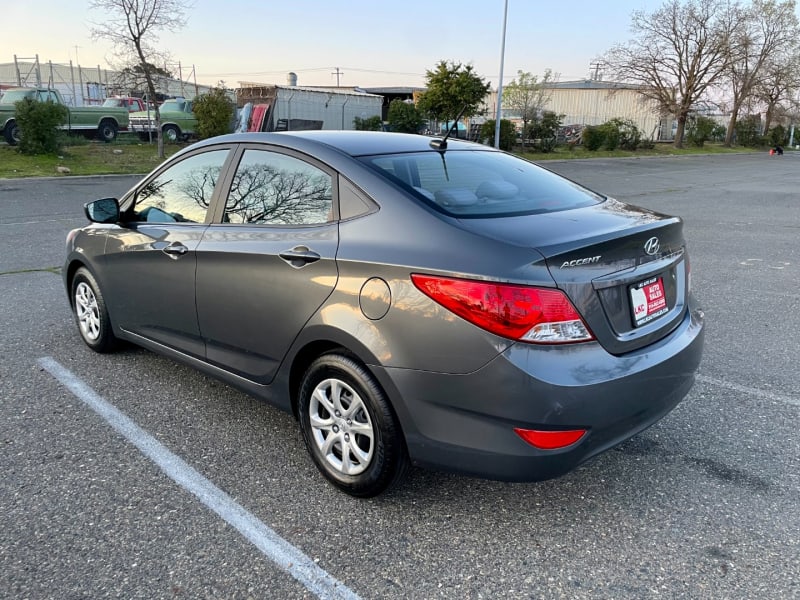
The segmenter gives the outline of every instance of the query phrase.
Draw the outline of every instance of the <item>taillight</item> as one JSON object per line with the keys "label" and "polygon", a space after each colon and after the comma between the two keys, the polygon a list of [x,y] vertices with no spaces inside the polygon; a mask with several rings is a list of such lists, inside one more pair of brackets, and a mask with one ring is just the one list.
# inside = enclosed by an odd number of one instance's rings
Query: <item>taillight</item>
{"label": "taillight", "polygon": [[586,434],[587,430],[583,429],[569,430],[559,430],[555,431],[547,430],[532,430],[517,428],[513,430],[526,442],[535,447],[540,449],[551,450],[566,447],[575,443],[581,439]]}
{"label": "taillight", "polygon": [[412,274],[411,278],[417,288],[442,306],[479,327],[498,335],[521,341],[544,344],[555,344],[581,342],[595,339],[570,301],[561,290],[509,284]]}

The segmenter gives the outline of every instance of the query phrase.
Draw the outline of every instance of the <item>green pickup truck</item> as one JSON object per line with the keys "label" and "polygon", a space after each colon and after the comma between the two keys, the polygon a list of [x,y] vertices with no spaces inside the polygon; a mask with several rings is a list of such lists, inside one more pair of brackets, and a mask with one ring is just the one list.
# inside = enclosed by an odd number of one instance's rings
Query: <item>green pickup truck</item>
{"label": "green pickup truck", "polygon": [[[116,139],[118,132],[127,130],[129,123],[129,113],[125,108],[101,107],[73,107],[67,106],[68,112],[67,121],[61,128],[69,132],[98,138],[106,142],[110,142]],[[58,91],[54,89],[36,88],[12,88],[5,91],[0,99],[0,133],[9,145],[16,145],[20,138],[20,131],[15,119],[15,103],[26,98],[41,101],[50,101],[58,104],[65,105],[63,99]]]}
{"label": "green pickup truck", "polygon": [[[196,135],[197,119],[193,112],[192,101],[181,98],[167,100],[160,105],[159,110],[162,133],[165,140],[172,142],[182,141]],[[138,134],[145,141],[151,133],[156,132],[154,111],[142,111],[130,113],[130,130]]]}

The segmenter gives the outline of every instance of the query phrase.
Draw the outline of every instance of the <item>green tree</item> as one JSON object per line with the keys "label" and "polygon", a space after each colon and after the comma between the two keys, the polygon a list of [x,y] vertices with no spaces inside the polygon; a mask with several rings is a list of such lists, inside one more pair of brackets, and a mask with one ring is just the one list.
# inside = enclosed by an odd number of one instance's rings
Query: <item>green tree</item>
{"label": "green tree", "polygon": [[[504,87],[502,98],[503,106],[519,114],[522,121],[522,131],[528,131],[528,124],[538,118],[544,106],[549,100],[550,96],[546,88],[555,78],[551,69],[547,69],[540,80],[537,76],[521,70],[517,71],[517,78]],[[523,153],[525,146],[525,135],[522,140]]]}
{"label": "green tree", "polygon": [[475,116],[491,87],[481,77],[474,73],[472,65],[467,65],[441,60],[434,69],[426,71],[426,90],[421,96],[418,102],[418,107],[421,112],[441,121],[450,121],[455,119],[463,112],[464,117]]}
{"label": "green tree", "polygon": [[380,131],[382,128],[382,118],[376,115],[368,118],[354,117],[353,124],[355,130],[366,131]]}
{"label": "green tree", "polygon": [[749,115],[736,121],[735,127],[736,141],[738,145],[749,147],[758,147],[766,143],[759,134],[761,123],[759,115]]}
{"label": "green tree", "polygon": [[208,93],[195,98],[192,109],[197,118],[197,134],[201,140],[230,132],[235,107],[222,86],[214,88]]}
{"label": "green tree", "polygon": [[27,98],[15,103],[15,114],[17,125],[21,134],[19,145],[19,153],[31,155],[46,154],[55,154],[60,150],[63,139],[62,133],[58,128],[68,120],[68,110],[65,106],[49,101],[43,102]]}
{"label": "green tree", "polygon": [[638,149],[641,143],[643,135],[641,131],[631,119],[616,118],[609,121],[605,124],[612,133],[612,135],[616,138],[617,146],[624,150],[634,151]]}
{"label": "green tree", "polygon": [[588,126],[583,129],[582,136],[582,141],[587,150],[595,151],[601,148],[612,151],[618,148],[625,150],[634,151],[642,145],[642,132],[631,119],[614,118],[598,126]]}
{"label": "green tree", "polygon": [[[500,134],[499,145],[501,150],[507,151],[511,151],[516,139],[516,130],[514,124],[509,120],[505,119],[501,119],[500,124]],[[496,120],[488,120],[481,126],[480,135],[482,140],[490,140],[490,144],[494,142]]]}
{"label": "green tree", "polygon": [[691,115],[687,121],[687,141],[692,145],[696,147],[703,147],[706,142],[712,139],[717,123],[712,119],[703,115]]}
{"label": "green tree", "polygon": [[425,120],[423,116],[415,105],[396,98],[390,103],[387,117],[391,131],[405,133],[418,133],[420,129],[424,124]]}
{"label": "green tree", "polygon": [[[533,139],[541,152],[547,153],[553,151],[557,143],[557,136],[565,115],[556,113],[552,111],[544,111],[540,117],[535,117],[527,129],[527,137]],[[526,136],[523,134],[523,143]]]}
{"label": "green tree", "polygon": [[606,140],[606,129],[602,126],[585,126],[582,132],[582,142],[585,148],[590,151],[597,151],[603,146]]}
{"label": "green tree", "polygon": [[769,142],[771,146],[783,146],[787,145],[788,141],[788,133],[784,127],[784,126],[779,124],[770,130],[767,137]]}

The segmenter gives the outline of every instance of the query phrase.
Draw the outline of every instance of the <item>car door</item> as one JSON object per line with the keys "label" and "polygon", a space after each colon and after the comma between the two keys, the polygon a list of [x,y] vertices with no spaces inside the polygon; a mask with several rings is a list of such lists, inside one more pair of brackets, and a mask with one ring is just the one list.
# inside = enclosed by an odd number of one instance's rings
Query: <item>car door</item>
{"label": "car door", "polygon": [[290,346],[304,325],[331,293],[337,282],[336,252],[338,245],[338,227],[334,217],[335,178],[333,172],[307,158],[257,146],[245,146],[232,177],[220,221],[211,226],[198,247],[197,280],[197,307],[200,330],[206,343],[208,361],[257,383],[269,383]]}
{"label": "car door", "polygon": [[104,275],[111,313],[116,323],[127,332],[200,358],[205,357],[205,347],[199,332],[195,302],[196,250],[208,226],[209,209],[230,153],[230,146],[206,148],[183,157],[146,180],[135,191],[133,196],[124,200],[121,226],[110,229],[106,245]]}

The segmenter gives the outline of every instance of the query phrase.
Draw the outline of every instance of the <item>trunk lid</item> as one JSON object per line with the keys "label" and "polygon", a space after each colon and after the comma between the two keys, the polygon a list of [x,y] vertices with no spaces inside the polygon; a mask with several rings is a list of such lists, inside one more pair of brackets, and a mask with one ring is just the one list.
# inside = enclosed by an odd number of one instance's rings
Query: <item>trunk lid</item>
{"label": "trunk lid", "polygon": [[688,292],[688,261],[680,218],[668,216],[608,199],[594,206],[549,213],[505,218],[460,220],[464,228],[516,245],[534,248],[542,254],[557,286],[567,294],[601,345],[612,354],[621,354],[641,348],[662,338],[675,328],[685,316]]}

